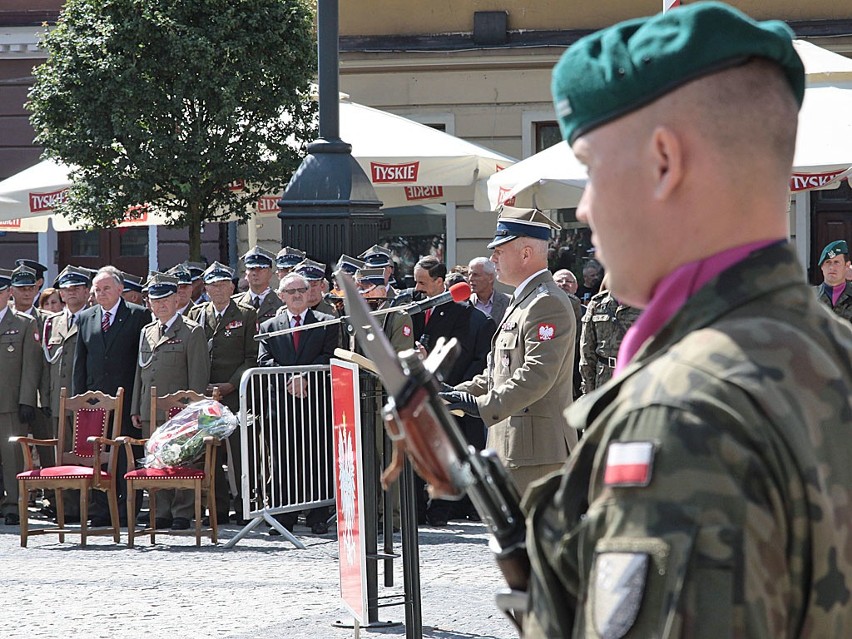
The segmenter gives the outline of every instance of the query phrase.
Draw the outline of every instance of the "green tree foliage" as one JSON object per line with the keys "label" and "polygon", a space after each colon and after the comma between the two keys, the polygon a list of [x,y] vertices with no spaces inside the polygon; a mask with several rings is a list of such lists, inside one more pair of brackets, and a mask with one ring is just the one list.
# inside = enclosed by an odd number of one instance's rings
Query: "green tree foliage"
{"label": "green tree foliage", "polygon": [[[36,80],[29,96],[32,123],[47,155],[79,168],[72,173],[73,186],[58,212],[96,227],[111,226],[141,203],[167,214],[172,224],[189,228],[190,258],[200,257],[200,232],[203,221],[220,221],[234,215],[246,220],[250,212],[245,208],[261,194],[282,189],[303,157],[305,145],[315,138],[315,104],[308,96],[317,65],[312,5],[305,0],[67,0],[56,27],[42,39],[49,59],[35,71]],[[246,183],[243,191],[230,190],[227,185],[239,181]]]}

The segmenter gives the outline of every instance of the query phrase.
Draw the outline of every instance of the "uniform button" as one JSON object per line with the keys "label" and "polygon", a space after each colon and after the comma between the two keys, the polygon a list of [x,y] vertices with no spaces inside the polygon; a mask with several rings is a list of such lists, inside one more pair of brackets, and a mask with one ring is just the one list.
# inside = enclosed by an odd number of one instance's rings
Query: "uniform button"
{"label": "uniform button", "polygon": [[524,408],[523,411],[524,413],[528,413],[529,412],[529,408]]}

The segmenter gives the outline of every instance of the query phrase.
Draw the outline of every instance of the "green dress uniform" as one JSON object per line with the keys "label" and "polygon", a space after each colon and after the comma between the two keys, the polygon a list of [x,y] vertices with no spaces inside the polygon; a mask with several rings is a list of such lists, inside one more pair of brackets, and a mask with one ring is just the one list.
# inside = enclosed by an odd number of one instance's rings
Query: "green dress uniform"
{"label": "green dress uniform", "polygon": [[518,479],[535,474],[535,466],[547,467],[564,462],[577,442],[577,432],[569,427],[563,412],[573,402],[572,392],[576,321],[568,295],[557,286],[549,271],[541,271],[514,294],[502,322],[494,336],[487,370],[470,381],[456,385],[456,390],[469,392],[475,396],[481,417],[488,428],[487,447],[495,451],[523,491],[527,481]]}
{"label": "green dress uniform", "polygon": [[[44,370],[47,374],[49,391],[48,395],[53,433],[52,437],[58,437],[59,419],[59,402],[61,389],[65,387],[70,397],[73,380],[73,365],[77,336],[77,324],[69,325],[70,312],[62,311],[51,315],[46,320],[43,338]],[[76,490],[63,490],[64,509],[66,516],[74,519],[79,516],[79,496]],[[71,424],[66,421],[64,425],[68,438],[71,433]]]}
{"label": "green dress uniform", "polygon": [[[140,336],[139,356],[137,364],[131,410],[131,415],[141,415],[143,436],[148,436],[150,429],[150,405],[151,387],[156,386],[157,394],[161,396],[183,390],[191,390],[204,394],[208,383],[210,367],[206,341],[202,327],[195,322],[178,314],[163,335],[159,321],[151,322],[144,327]],[[169,491],[158,492],[159,516],[166,517],[171,510],[171,516],[191,519],[193,515],[193,494],[191,490]]]}
{"label": "green dress uniform", "polygon": [[21,404],[36,407],[42,367],[42,355],[40,345],[40,335],[35,318],[16,312],[7,306],[0,324],[0,378],[3,382],[4,392],[0,394],[0,463],[2,467],[5,496],[0,502],[0,511],[4,515],[16,515],[18,511],[18,486],[16,475],[24,468],[20,444],[8,442],[11,436],[27,436],[28,425],[19,420],[18,411]]}
{"label": "green dress uniform", "polygon": [[592,297],[583,318],[580,342],[580,360],[579,369],[582,380],[581,391],[586,394],[599,387],[611,379],[616,366],[618,351],[625,334],[639,316],[640,310],[620,303],[606,290]]}
{"label": "green dress uniform", "polygon": [[565,469],[532,487],[523,504],[529,513],[527,541],[532,567],[531,609],[525,620],[525,637],[709,637],[846,637],[852,627],[852,552],[852,460],[848,443],[852,412],[852,328],[827,312],[807,285],[792,246],[778,243],[756,251],[706,284],[641,349],[617,377],[566,411],[572,427],[586,431]]}
{"label": "green dress uniform", "polygon": [[836,304],[833,301],[830,289],[824,285],[820,285],[815,289],[819,300],[828,307],[836,314],[847,321],[852,322],[852,282],[847,282],[845,286],[845,290],[841,293]]}
{"label": "green dress uniform", "polygon": [[[229,408],[238,417],[240,405],[239,386],[244,371],[257,365],[258,342],[254,338],[257,331],[257,315],[255,309],[232,300],[218,319],[213,302],[208,302],[195,307],[191,318],[202,327],[206,338],[210,364],[209,384],[229,383],[235,386],[234,392],[222,397],[221,402]],[[221,517],[219,522],[226,522],[230,504],[228,480],[222,468],[227,458],[227,447],[219,446],[217,455],[216,488],[217,512]],[[239,427],[228,439],[231,450],[232,471],[238,481],[241,475],[241,436]],[[241,505],[236,512],[242,512]],[[238,496],[240,487],[236,485]]]}
{"label": "green dress uniform", "polygon": [[239,304],[251,307],[256,310],[258,326],[265,321],[276,316],[277,312],[283,305],[283,303],[273,289],[269,289],[259,306],[253,305],[253,293],[249,291],[231,296],[232,299]]}

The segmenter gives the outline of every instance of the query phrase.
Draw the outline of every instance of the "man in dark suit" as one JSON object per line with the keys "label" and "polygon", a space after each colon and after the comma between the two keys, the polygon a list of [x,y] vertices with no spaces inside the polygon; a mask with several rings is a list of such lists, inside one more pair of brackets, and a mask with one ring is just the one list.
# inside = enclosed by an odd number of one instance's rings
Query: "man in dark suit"
{"label": "man in dark suit", "polygon": [[[93,389],[114,396],[120,386],[124,389],[124,401],[121,419],[120,434],[138,437],[142,434],[131,423],[130,415],[141,330],[151,319],[150,313],[144,307],[124,301],[121,297],[123,289],[123,279],[121,271],[112,266],[105,266],[100,269],[92,280],[96,305],[79,313],[73,376],[73,394],[80,394]],[[116,482],[122,526],[125,522],[126,483],[123,478],[127,468],[127,461],[123,448],[119,452]],[[91,513],[92,525],[107,525],[109,520],[105,495],[99,491],[95,491]]]}
{"label": "man in dark suit", "polygon": [[[259,346],[258,365],[268,367],[322,364],[328,364],[339,344],[339,329],[337,324],[268,338],[261,341]],[[288,433],[279,433],[273,428],[273,454],[278,454],[281,463],[288,464],[291,471],[287,477],[282,476],[281,495],[293,494],[298,501],[304,493],[303,481],[296,463],[302,451],[318,450],[319,440],[302,440],[301,429],[294,422],[303,412],[298,408],[273,419],[273,425],[289,427]],[[264,333],[335,319],[331,316],[313,311],[308,306],[309,282],[301,275],[292,272],[280,282],[279,291],[287,310],[261,324],[259,332]],[[305,376],[293,375],[285,383],[280,385],[282,396],[279,402],[281,406],[298,406],[297,400],[306,401],[310,393],[316,393],[317,389],[311,389]],[[306,523],[316,535],[327,533],[328,508],[317,508],[308,511]],[[330,481],[332,450],[322,450],[325,460],[311,479],[314,485],[323,480]],[[291,532],[299,512],[294,511],[275,516]],[[287,437],[293,439],[286,448],[290,452],[284,452]],[[305,402],[304,409],[314,406]],[[324,424],[330,430],[331,424]]]}
{"label": "man in dark suit", "polygon": [[[449,370],[445,373],[444,380],[447,384],[454,385],[466,380],[466,373],[472,376],[480,372],[482,368],[471,373],[469,369],[476,356],[471,328],[471,319],[474,312],[480,315],[482,320],[489,319],[468,304],[451,301],[413,316],[415,335],[425,357],[434,348],[439,338],[443,337],[447,341],[456,337],[460,348],[458,355]],[[446,265],[433,256],[427,256],[420,259],[414,267],[415,290],[429,298],[445,293]],[[454,513],[453,503],[447,500],[431,500],[427,508],[426,483],[416,475],[416,499],[419,522],[443,527]],[[461,418],[458,422],[460,428],[465,434],[471,444],[481,443],[480,431],[484,430],[481,420]]]}

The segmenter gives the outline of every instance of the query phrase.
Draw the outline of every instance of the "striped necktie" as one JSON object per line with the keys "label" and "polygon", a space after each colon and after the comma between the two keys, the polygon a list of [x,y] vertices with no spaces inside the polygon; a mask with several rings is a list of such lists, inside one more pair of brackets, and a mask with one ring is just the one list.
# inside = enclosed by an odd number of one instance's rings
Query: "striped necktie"
{"label": "striped necktie", "polygon": [[105,333],[109,330],[111,325],[110,321],[111,315],[110,311],[105,311],[103,314],[101,326],[102,328],[102,332]]}

